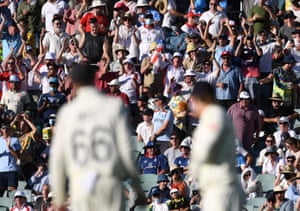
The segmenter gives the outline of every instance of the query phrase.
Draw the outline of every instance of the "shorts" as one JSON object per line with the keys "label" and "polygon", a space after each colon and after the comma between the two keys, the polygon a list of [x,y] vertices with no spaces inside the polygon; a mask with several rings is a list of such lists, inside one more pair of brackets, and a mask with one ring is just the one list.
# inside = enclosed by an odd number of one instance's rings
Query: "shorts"
{"label": "shorts", "polygon": [[18,184],[18,172],[16,171],[13,171],[9,172],[0,172],[0,193],[1,191],[2,190],[7,189],[9,187],[13,187],[17,188]]}

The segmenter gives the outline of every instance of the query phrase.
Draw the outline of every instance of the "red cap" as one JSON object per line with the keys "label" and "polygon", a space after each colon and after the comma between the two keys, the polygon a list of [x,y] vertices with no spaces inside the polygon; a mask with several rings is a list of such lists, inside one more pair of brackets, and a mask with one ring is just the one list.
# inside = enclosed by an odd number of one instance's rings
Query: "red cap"
{"label": "red cap", "polygon": [[229,51],[224,51],[221,53],[221,57],[223,57],[227,56],[231,57],[231,52]]}
{"label": "red cap", "polygon": [[191,11],[190,10],[187,14],[187,17],[200,17],[201,15],[202,14],[198,14]]}
{"label": "red cap", "polygon": [[115,2],[114,9],[116,10],[120,9],[124,9],[126,11],[130,10],[129,9],[125,3],[121,1],[120,1],[116,3]]}

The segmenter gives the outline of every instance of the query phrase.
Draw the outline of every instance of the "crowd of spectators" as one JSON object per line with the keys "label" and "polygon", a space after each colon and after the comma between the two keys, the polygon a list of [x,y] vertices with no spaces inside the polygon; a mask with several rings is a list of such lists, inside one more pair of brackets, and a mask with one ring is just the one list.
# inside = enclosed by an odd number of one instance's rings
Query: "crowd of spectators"
{"label": "crowd of spectators", "polygon": [[[118,1],[100,0],[66,0],[5,0],[0,3],[0,32],[1,36],[0,95],[1,134],[0,139],[0,196],[18,189],[18,180],[27,181],[27,188],[32,190],[36,210],[56,209],[47,200],[51,188],[50,184],[51,178],[47,169],[52,136],[55,132],[55,117],[62,105],[71,102],[77,95],[69,75],[74,64],[85,63],[96,65],[98,69],[95,75],[95,88],[107,96],[120,98],[126,108],[135,141],[143,143],[145,153],[137,158],[137,166],[141,174],[158,174],[157,185],[149,190],[148,201],[151,211],[161,206],[161,210],[197,210],[201,200],[201,193],[189,167],[192,145],[192,132],[201,122],[193,112],[190,100],[190,94],[196,81],[206,81],[215,88],[217,102],[225,108],[234,127],[236,138],[236,165],[246,197],[250,199],[264,195],[263,185],[257,178],[257,174],[273,174],[275,179],[274,189],[261,210],[274,210],[284,206],[300,207],[299,173],[300,169],[300,147],[298,137],[299,130],[294,127],[299,115],[296,110],[300,103],[300,3],[296,0],[245,0],[241,1],[221,0],[122,0]],[[23,206],[24,192],[15,192],[16,206]],[[256,167],[261,166],[262,170],[258,172]]]}

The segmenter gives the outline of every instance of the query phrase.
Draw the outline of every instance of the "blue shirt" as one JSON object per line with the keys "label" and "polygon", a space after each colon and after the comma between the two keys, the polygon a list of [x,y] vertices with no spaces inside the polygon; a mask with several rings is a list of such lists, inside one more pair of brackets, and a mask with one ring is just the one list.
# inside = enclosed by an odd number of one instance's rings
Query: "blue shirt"
{"label": "blue shirt", "polygon": [[138,164],[139,169],[141,170],[143,174],[156,174],[161,170],[168,170],[169,168],[168,162],[166,157],[164,155],[160,154],[159,155],[152,158],[151,158],[144,156],[140,157]]}
{"label": "blue shirt", "polygon": [[161,197],[163,201],[171,200],[170,194],[170,190],[167,186],[165,189],[161,190],[160,191],[158,184],[157,186],[153,186],[150,190],[148,194],[148,198],[151,199],[153,194],[155,191],[159,191],[160,193],[160,199]]}
{"label": "blue shirt", "polygon": [[48,100],[48,102],[54,106],[50,108],[46,108],[43,113],[43,119],[46,120],[52,114],[56,114],[60,106],[66,102],[66,98],[64,94],[60,92],[56,92],[56,94],[52,96],[50,93],[43,94],[40,98],[38,102],[38,107],[41,107],[44,102]]}
{"label": "blue shirt", "polygon": [[220,67],[222,63],[221,56],[221,55],[223,51],[227,51],[231,52],[232,55],[233,53],[233,49],[231,45],[227,44],[227,45],[222,47],[218,45],[216,46],[215,53],[215,57],[216,61],[219,63]]}
{"label": "blue shirt", "polygon": [[[1,136],[0,139],[0,172],[7,172],[16,171],[18,170],[15,157],[13,156],[8,148],[6,143],[7,143],[5,139]],[[18,151],[21,150],[21,146],[18,139],[15,137],[10,137],[11,141],[10,145],[14,151]]]}
{"label": "blue shirt", "polygon": [[11,47],[13,47],[14,51],[14,55],[16,55],[22,43],[20,34],[19,33],[15,34],[17,35],[11,36],[6,32],[7,33],[3,33],[2,39],[3,57],[4,58],[5,58],[9,55]]}
{"label": "blue shirt", "polygon": [[168,125],[166,130],[155,139],[158,141],[164,141],[168,142],[170,139],[171,134],[173,131],[173,125],[174,117],[172,111],[167,107],[166,107],[163,109],[155,111],[153,117],[152,121],[154,125],[154,133],[158,131],[158,129],[162,126],[165,121],[168,121]]}
{"label": "blue shirt", "polygon": [[286,198],[295,202],[300,198],[300,193],[295,184],[293,183],[291,184],[290,184],[285,194],[285,198]]}
{"label": "blue shirt", "polygon": [[219,100],[232,100],[237,99],[240,86],[243,80],[242,75],[240,69],[236,66],[231,66],[229,70],[226,73],[221,67],[220,75],[218,79],[217,78],[217,83],[220,82],[224,83],[226,84],[225,88],[216,87],[216,99]]}
{"label": "blue shirt", "polygon": [[175,157],[174,163],[176,166],[181,167],[186,167],[188,166],[190,162],[190,158],[185,157],[181,156],[180,156],[176,158]]}

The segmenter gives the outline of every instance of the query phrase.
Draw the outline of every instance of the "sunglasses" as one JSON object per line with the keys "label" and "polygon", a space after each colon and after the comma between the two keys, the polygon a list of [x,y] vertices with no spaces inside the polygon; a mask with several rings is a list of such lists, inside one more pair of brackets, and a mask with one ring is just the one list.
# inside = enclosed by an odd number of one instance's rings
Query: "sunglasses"
{"label": "sunglasses", "polygon": [[222,57],[222,59],[227,60],[231,59],[229,58],[231,57]]}
{"label": "sunglasses", "polygon": [[278,124],[283,125],[287,125],[289,124],[285,122],[281,122]]}
{"label": "sunglasses", "polygon": [[269,143],[273,142],[273,140],[266,140],[267,143]]}
{"label": "sunglasses", "polygon": [[287,162],[292,163],[296,160],[293,159],[287,159]]}
{"label": "sunglasses", "polygon": [[14,62],[9,62],[6,64],[14,64]]}
{"label": "sunglasses", "polygon": [[244,177],[248,177],[252,175],[250,173],[246,173],[244,176]]}
{"label": "sunglasses", "polygon": [[205,65],[203,66],[210,66],[212,64],[208,62],[207,62],[203,64]]}

